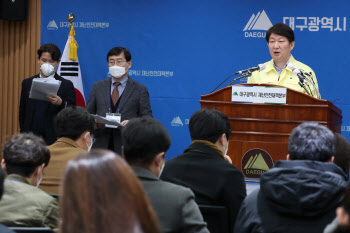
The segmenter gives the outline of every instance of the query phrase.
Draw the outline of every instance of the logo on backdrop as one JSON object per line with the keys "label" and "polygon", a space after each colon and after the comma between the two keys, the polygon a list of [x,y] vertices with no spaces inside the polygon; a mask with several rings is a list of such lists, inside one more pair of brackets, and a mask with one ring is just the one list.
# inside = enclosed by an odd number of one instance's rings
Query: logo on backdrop
{"label": "logo on backdrop", "polygon": [[244,32],[245,37],[250,37],[265,38],[266,34],[266,32],[260,32],[263,31],[267,31],[270,27],[274,26],[273,25],[270,20],[265,11],[264,10],[260,13],[259,11],[255,16],[254,12],[253,14],[246,25],[243,30]]}
{"label": "logo on backdrop", "polygon": [[57,30],[58,28],[57,24],[56,24],[55,20],[53,20],[49,22],[47,26],[47,29],[50,30]]}
{"label": "logo on backdrop", "polygon": [[171,126],[180,127],[178,126],[183,126],[183,124],[179,116],[178,116],[174,118],[171,123]]}
{"label": "logo on backdrop", "polygon": [[269,170],[273,167],[273,161],[270,155],[264,150],[255,148],[250,150],[244,154],[241,161],[241,165],[243,174],[248,178],[260,178],[260,175]]}
{"label": "logo on backdrop", "polygon": [[[74,27],[77,28],[97,29],[99,28],[106,29],[110,27],[110,23],[108,22],[73,22]],[[56,30],[60,28],[69,28],[70,25],[69,22],[59,22],[59,24],[56,23],[55,20],[52,20],[48,23],[47,28],[49,30]]]}

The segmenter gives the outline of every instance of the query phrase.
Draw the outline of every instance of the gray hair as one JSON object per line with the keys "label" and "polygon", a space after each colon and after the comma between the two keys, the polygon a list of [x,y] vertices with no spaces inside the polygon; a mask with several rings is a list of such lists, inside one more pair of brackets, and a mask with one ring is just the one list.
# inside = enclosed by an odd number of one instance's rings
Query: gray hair
{"label": "gray hair", "polygon": [[288,150],[291,160],[312,160],[324,162],[328,161],[334,154],[335,150],[334,141],[334,136],[330,129],[317,123],[313,122],[305,122],[295,128],[289,138],[288,146]]}

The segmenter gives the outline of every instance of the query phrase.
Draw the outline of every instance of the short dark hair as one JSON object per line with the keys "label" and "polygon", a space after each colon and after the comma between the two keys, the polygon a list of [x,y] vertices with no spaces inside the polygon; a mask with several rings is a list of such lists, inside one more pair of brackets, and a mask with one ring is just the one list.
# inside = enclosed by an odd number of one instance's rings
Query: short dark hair
{"label": "short dark hair", "polygon": [[127,62],[128,62],[132,59],[130,51],[126,48],[122,47],[115,47],[113,48],[108,52],[107,57],[107,62],[110,60],[108,60],[110,56],[115,56],[119,55],[124,52],[124,55]]}
{"label": "short dark hair", "polygon": [[30,177],[33,173],[37,167],[44,163],[46,167],[49,163],[50,157],[50,153],[45,144],[43,139],[31,133],[22,133],[13,136],[4,146],[3,153],[4,158],[6,165],[6,170],[7,174],[16,174],[21,175],[25,177]]}
{"label": "short dark hair", "polygon": [[5,175],[4,171],[0,168],[0,200],[1,200],[4,190],[4,183]]}
{"label": "short dark hair", "polygon": [[165,127],[157,120],[150,117],[143,117],[141,118],[137,118],[131,119],[128,123],[122,130],[122,142],[124,154],[126,160],[129,164],[133,165],[137,165],[146,166],[150,165],[157,154],[161,152],[166,152],[169,148],[171,144],[171,140],[169,135]]}
{"label": "short dark hair", "polygon": [[58,137],[65,137],[69,138],[73,140],[77,140],[81,136],[83,132],[87,131],[93,133],[94,128],[95,124],[95,121],[93,117],[85,108],[77,106],[70,106],[72,107],[67,107],[60,111],[57,115],[55,122],[55,126],[56,132]]}
{"label": "short dark hair", "polygon": [[220,136],[225,133],[228,141],[231,134],[231,129],[230,122],[228,118],[225,114],[220,111],[213,109],[200,109],[195,112],[191,117],[189,123],[189,129],[192,141],[195,140],[204,140],[212,142],[212,143],[216,143]]}
{"label": "short dark hair", "polygon": [[269,39],[272,33],[282,36],[286,37],[288,39],[289,43],[293,42],[295,39],[294,33],[292,29],[287,25],[283,23],[278,23],[271,27],[270,27],[266,33],[266,39],[267,43],[269,43]]}
{"label": "short dark hair", "polygon": [[43,44],[37,51],[37,52],[39,59],[40,59],[43,52],[47,52],[50,53],[51,56],[54,61],[59,61],[61,57],[61,53],[59,48],[54,44],[50,43],[46,43],[48,44]]}
{"label": "short dark hair", "polygon": [[334,140],[334,136],[332,132],[326,127],[317,123],[311,122],[305,122],[295,128],[294,128],[289,138],[288,146],[288,150],[291,160],[311,160],[325,162],[329,160],[333,156],[335,151]]}

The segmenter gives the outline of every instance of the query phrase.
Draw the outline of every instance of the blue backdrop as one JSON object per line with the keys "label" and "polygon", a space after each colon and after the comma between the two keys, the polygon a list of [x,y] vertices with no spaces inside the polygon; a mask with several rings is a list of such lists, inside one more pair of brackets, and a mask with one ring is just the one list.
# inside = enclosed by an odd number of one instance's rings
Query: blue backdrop
{"label": "blue backdrop", "polygon": [[67,16],[70,12],[75,15],[76,39],[79,45],[78,54],[81,67],[85,95],[87,99],[94,81],[107,78],[108,69],[106,55],[112,47],[121,46],[129,48],[132,54],[132,67],[129,73],[132,78],[148,87],[154,116],[162,122],[168,130],[172,139],[172,145],[166,158],[173,157],[181,153],[191,142],[188,130],[189,117],[200,107],[199,101],[200,96],[209,92],[228,76],[236,71],[257,65],[271,59],[264,36],[268,27],[279,22],[284,22],[292,27],[295,33],[295,47],[292,53],[296,59],[310,66],[316,73],[322,98],[334,102],[343,112],[342,134],[350,140],[350,92],[346,89],[350,82],[343,70],[349,61],[348,55],[350,51],[348,44],[350,33],[349,12],[350,2],[343,0],[333,1],[321,0],[316,3],[299,0],[292,1],[282,0],[278,2],[271,0],[262,1],[256,0],[239,1],[235,0],[191,0],[146,0],[109,0],[91,1],[77,0],[73,1],[65,0],[58,1],[46,0],[42,3],[41,18],[41,43],[56,43],[63,52],[69,31]]}

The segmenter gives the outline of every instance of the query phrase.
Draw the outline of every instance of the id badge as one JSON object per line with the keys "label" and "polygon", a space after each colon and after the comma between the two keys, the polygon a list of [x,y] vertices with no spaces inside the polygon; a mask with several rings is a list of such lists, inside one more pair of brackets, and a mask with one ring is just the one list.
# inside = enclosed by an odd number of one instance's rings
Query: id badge
{"label": "id badge", "polygon": [[[114,121],[120,123],[121,123],[121,114],[119,113],[106,113],[106,118],[109,120]],[[118,128],[118,126],[113,125],[105,124],[105,127],[108,128]]]}

